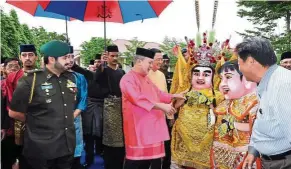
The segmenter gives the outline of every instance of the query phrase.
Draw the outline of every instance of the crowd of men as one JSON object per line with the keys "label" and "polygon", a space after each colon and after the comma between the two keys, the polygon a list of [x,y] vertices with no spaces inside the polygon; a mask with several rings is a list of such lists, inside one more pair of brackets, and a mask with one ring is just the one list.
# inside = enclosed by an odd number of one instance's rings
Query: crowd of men
{"label": "crowd of men", "polygon": [[[43,68],[36,70],[36,61],[41,58],[37,54],[37,50],[32,44],[20,45],[20,52],[18,56],[2,59],[1,78],[1,168],[10,169],[16,165],[21,169],[74,169],[89,168],[94,162],[94,155],[100,155],[104,160],[104,169],[170,169],[171,163],[171,150],[170,135],[175,119],[174,114],[178,111],[172,104],[173,100],[185,100],[184,94],[168,94],[171,86],[171,75],[169,71],[169,57],[158,49],[151,49],[137,48],[134,58],[132,70],[126,73],[118,61],[120,55],[118,47],[114,45],[108,46],[106,52],[102,54],[97,54],[94,60],[90,61],[88,68],[83,68],[75,63],[73,47],[63,42],[57,41],[50,41],[42,46],[39,50],[43,57]],[[256,76],[246,68],[258,59],[251,56],[251,58],[242,44],[238,53],[241,58],[239,64],[243,74],[259,84],[261,79],[251,78]],[[255,143],[251,142],[250,154],[247,158],[245,166],[251,167],[255,157],[262,151],[267,155],[262,149],[255,149],[258,143]],[[291,71],[291,52],[286,52],[282,55],[280,65]],[[80,160],[83,149],[86,153],[85,165],[81,165]],[[187,61],[188,59],[187,49],[183,49],[181,53]],[[284,144],[290,147],[290,135]],[[255,139],[260,140],[262,136],[256,132]],[[286,147],[282,147],[279,153],[285,153]],[[267,109],[269,104],[265,103],[263,109]],[[289,92],[282,88],[282,92]],[[286,130],[291,128],[286,125]],[[260,65],[256,69],[261,70]]]}

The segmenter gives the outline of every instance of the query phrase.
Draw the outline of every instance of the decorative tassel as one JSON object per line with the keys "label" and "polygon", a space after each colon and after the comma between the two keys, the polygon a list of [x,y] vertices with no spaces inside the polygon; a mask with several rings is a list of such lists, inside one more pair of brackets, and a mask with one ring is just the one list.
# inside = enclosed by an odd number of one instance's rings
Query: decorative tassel
{"label": "decorative tassel", "polygon": [[214,5],[213,13],[212,24],[212,30],[214,28],[216,20],[216,17],[218,5],[218,0],[215,0]]}
{"label": "decorative tassel", "polygon": [[196,18],[197,25],[198,31],[199,33],[200,25],[200,16],[199,12],[200,14],[199,9],[199,0],[195,0],[195,4]]}

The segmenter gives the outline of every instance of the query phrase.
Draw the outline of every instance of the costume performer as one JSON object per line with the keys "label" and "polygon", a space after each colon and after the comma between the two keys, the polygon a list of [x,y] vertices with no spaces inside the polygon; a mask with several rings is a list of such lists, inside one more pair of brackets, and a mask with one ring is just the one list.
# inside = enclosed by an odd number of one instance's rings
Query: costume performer
{"label": "costume performer", "polygon": [[184,102],[176,102],[175,106],[176,108],[180,107],[178,118],[175,123],[172,132],[172,143],[171,147],[173,160],[175,164],[189,168],[204,169],[209,169],[211,165],[210,153],[213,141],[214,126],[215,120],[213,109],[216,103],[220,103],[223,99],[223,95],[219,92],[213,89],[213,80],[215,71],[211,64],[216,62],[213,55],[212,41],[207,45],[206,33],[204,33],[203,44],[198,48],[195,49],[195,45],[193,41],[190,41],[189,45],[192,50],[188,50],[190,57],[186,64],[180,51],[178,48],[178,62],[176,66],[176,72],[175,72],[171,91],[179,92],[184,91],[187,100]]}
{"label": "costume performer", "polygon": [[[212,157],[214,161],[214,167],[221,169],[241,169],[242,167],[243,161],[246,156],[250,139],[253,120],[255,119],[258,103],[257,97],[255,92],[256,84],[252,82],[248,82],[239,70],[237,60],[227,62],[219,69],[219,73],[221,78],[221,82],[219,86],[219,90],[224,94],[225,100],[218,105],[215,109],[215,113],[217,116],[217,120],[215,126],[215,131]],[[259,159],[256,168],[260,168]]]}

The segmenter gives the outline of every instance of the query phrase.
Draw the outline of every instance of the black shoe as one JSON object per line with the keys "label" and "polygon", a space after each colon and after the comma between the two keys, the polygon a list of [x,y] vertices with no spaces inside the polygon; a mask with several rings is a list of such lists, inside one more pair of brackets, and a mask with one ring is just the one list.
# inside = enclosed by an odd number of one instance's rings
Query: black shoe
{"label": "black shoe", "polygon": [[84,164],[83,167],[85,169],[89,169],[90,165],[86,164]]}

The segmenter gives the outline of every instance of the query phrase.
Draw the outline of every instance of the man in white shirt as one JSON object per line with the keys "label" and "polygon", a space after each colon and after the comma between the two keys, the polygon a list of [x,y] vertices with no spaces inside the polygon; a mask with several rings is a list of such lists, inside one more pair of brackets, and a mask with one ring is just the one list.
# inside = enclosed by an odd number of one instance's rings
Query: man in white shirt
{"label": "man in white shirt", "polygon": [[[152,69],[149,72],[148,76],[151,81],[161,90],[164,92],[168,92],[167,85],[166,77],[165,77],[164,73],[159,70],[161,67],[163,63],[163,56],[162,52],[158,49],[154,48],[153,48],[149,50],[155,53]],[[162,169],[170,169],[171,161],[171,155],[170,144],[170,140],[166,141],[165,142],[165,150],[166,156],[163,158]],[[171,129],[169,125],[168,119],[173,119],[173,117],[167,117],[168,127],[170,135],[171,133]]]}

